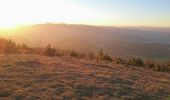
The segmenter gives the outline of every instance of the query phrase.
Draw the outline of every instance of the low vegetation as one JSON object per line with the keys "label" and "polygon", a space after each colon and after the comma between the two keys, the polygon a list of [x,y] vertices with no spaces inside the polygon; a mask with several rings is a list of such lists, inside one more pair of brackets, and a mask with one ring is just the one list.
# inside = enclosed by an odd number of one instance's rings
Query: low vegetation
{"label": "low vegetation", "polygon": [[86,53],[81,53],[74,50],[67,50],[57,49],[53,47],[49,44],[46,48],[36,49],[31,48],[24,44],[17,44],[10,40],[0,38],[0,50],[2,54],[0,54],[0,99],[4,100],[8,100],[12,99],[17,100],[149,100],[166,100],[170,93],[170,88],[169,86],[170,82],[169,78],[170,66],[170,62],[159,62],[155,60],[137,57],[113,57],[103,51],[102,49],[96,52]]}
{"label": "low vegetation", "polygon": [[120,64],[127,66],[131,66],[140,67],[152,69],[152,70],[162,72],[170,72],[170,67],[169,62],[161,62],[151,59],[144,59],[144,58],[142,59],[138,57],[127,57],[129,58],[116,57],[114,60],[115,63]]}
{"label": "low vegetation", "polygon": [[10,54],[23,53],[27,54],[31,54],[35,51],[34,50],[33,48],[29,48],[26,44],[17,44],[11,40],[3,39],[5,38],[0,38],[0,53],[3,54],[1,53]]}
{"label": "low vegetation", "polygon": [[152,70],[162,72],[170,72],[170,62],[160,62],[152,59],[136,57],[113,57],[109,55],[110,54],[104,52],[102,49],[96,52],[86,53],[79,53],[74,50],[67,50],[57,49],[51,46],[50,44],[44,49],[38,50],[40,49],[34,49],[29,47],[25,44],[17,44],[11,40],[3,39],[5,38],[0,38],[0,53],[11,54],[39,54],[52,57],[61,56],[69,56],[74,58],[78,58],[96,61],[97,62],[112,62],[116,64],[121,64],[129,67],[130,66],[140,67],[152,69]]}
{"label": "low vegetation", "polygon": [[50,43],[46,48],[45,52],[44,50],[44,55],[54,57],[52,56],[56,56],[56,49],[51,47]]}
{"label": "low vegetation", "polygon": [[106,53],[104,53],[102,49],[98,51],[95,53],[91,53],[87,54],[83,53],[79,53],[74,50],[57,50],[56,49],[51,47],[51,45],[48,45],[46,48],[46,49],[44,53],[47,56],[52,56],[50,57],[59,56],[69,56],[75,58],[81,58],[89,60],[92,60],[98,62],[113,62],[115,64],[120,64],[124,65],[128,67],[132,66],[137,67],[141,67],[151,69],[155,71],[164,72],[170,72],[170,62],[160,62],[152,59],[136,57],[131,56],[129,57],[113,57]]}

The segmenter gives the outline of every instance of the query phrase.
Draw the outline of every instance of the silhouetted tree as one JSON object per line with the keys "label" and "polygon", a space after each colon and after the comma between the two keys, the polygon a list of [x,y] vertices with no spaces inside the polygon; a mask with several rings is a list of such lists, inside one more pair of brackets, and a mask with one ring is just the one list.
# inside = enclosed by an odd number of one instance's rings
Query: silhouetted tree
{"label": "silhouetted tree", "polygon": [[78,56],[78,54],[74,51],[76,50],[72,50],[70,53],[70,56],[73,57],[77,58]]}
{"label": "silhouetted tree", "polygon": [[12,53],[16,53],[18,49],[16,44],[14,44],[16,43],[11,40],[7,40],[2,38],[0,38],[0,53],[5,53],[9,54]]}
{"label": "silhouetted tree", "polygon": [[51,57],[55,56],[56,52],[56,49],[51,47],[50,43],[49,46],[48,44],[44,53],[46,56],[51,56]]}

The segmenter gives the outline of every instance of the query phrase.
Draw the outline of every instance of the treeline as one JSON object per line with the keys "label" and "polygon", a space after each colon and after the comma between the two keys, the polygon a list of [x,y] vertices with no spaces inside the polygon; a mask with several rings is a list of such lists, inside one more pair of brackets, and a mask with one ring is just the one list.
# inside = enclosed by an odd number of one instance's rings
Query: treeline
{"label": "treeline", "polygon": [[155,60],[151,59],[146,59],[138,57],[113,57],[110,55],[106,53],[102,50],[96,51],[98,52],[84,53],[79,53],[74,50],[69,50],[57,49],[51,46],[50,44],[45,48],[37,49],[39,48],[31,48],[29,47],[25,44],[17,44],[11,40],[3,39],[5,38],[0,38],[0,53],[11,54],[38,54],[52,57],[59,56],[69,56],[69,57],[85,59],[95,61],[99,63],[100,62],[104,62],[108,63],[108,62],[116,64],[119,64],[130,67],[131,66],[137,67],[148,68],[156,71],[165,72],[170,72],[170,62],[159,62]]}
{"label": "treeline", "polygon": [[25,44],[17,44],[11,40],[9,38],[9,40],[2,38],[0,38],[0,53],[10,54],[23,53],[27,54],[30,53],[30,54],[34,52],[34,49],[29,47]]}
{"label": "treeline", "polygon": [[86,53],[79,53],[74,50],[64,50],[60,49],[52,48],[50,44],[46,47],[46,48],[43,53],[44,55],[53,57],[56,56],[68,56],[76,58],[82,58],[86,59],[95,60],[99,62],[100,61],[110,61],[111,62],[112,61],[112,57],[108,55],[108,54],[103,52],[103,50],[99,50],[99,51],[95,53],[91,53],[87,54],[88,53],[84,54]]}
{"label": "treeline", "polygon": [[43,53],[44,55],[53,57],[56,56],[68,56],[76,58],[81,58],[89,60],[93,60],[97,62],[110,62],[115,64],[119,64],[130,67],[139,67],[153,69],[151,70],[162,72],[170,72],[170,62],[159,62],[155,60],[147,58],[143,58],[143,59],[139,57],[132,57],[134,56],[128,57],[113,57],[108,54],[103,52],[103,50],[100,50],[96,52],[85,54],[86,53],[79,53],[74,50],[64,50],[52,48],[51,45],[48,45]]}
{"label": "treeline", "polygon": [[160,62],[156,60],[149,58],[143,58],[143,59],[139,57],[126,57],[128,58],[122,57],[115,57],[114,60],[115,63],[120,64],[127,66],[131,66],[138,67],[147,68],[151,69],[155,71],[164,72],[170,72],[170,62]]}

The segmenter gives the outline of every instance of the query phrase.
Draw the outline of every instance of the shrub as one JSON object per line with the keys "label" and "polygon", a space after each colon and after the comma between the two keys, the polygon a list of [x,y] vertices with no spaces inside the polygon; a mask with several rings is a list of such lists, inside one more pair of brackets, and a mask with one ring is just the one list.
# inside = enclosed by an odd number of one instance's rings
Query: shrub
{"label": "shrub", "polygon": [[112,56],[111,58],[108,54],[104,54],[102,49],[97,52],[95,57],[97,61],[112,61]]}
{"label": "shrub", "polygon": [[77,58],[78,56],[78,54],[74,51],[76,50],[72,50],[70,53],[70,56],[73,57]]}
{"label": "shrub", "polygon": [[170,63],[169,62],[165,63],[166,62],[162,63],[161,63],[157,61],[150,59],[146,59],[142,60],[141,58],[131,57],[130,57],[126,59],[124,57],[124,59],[120,57],[116,57],[113,61],[117,64],[122,64],[126,66],[131,66],[142,67],[146,67],[151,69],[155,71],[164,72],[169,72],[170,70]]}
{"label": "shrub", "polygon": [[17,47],[15,43],[16,42],[11,41],[13,40],[8,40],[1,38],[0,39],[0,52],[3,53],[8,53],[6,54],[12,53],[16,53],[17,51]]}
{"label": "shrub", "polygon": [[103,60],[110,61],[112,61],[112,57],[110,57],[107,53],[105,56],[104,54]]}
{"label": "shrub", "polygon": [[120,57],[116,57],[114,60],[115,63],[118,64],[126,64],[125,60]]}
{"label": "shrub", "polygon": [[150,59],[146,59],[145,62],[145,66],[151,68],[155,68],[155,62],[154,61]]}
{"label": "shrub", "polygon": [[142,59],[133,57],[128,58],[128,62],[127,60],[128,65],[141,66],[145,65],[144,64]]}
{"label": "shrub", "polygon": [[98,61],[102,61],[103,59],[103,54],[104,56],[102,49],[100,50],[96,53],[96,60]]}
{"label": "shrub", "polygon": [[12,54],[17,53],[32,53],[33,51],[33,49],[28,47],[26,44],[20,44],[22,45],[18,44],[18,45],[14,42],[12,40],[8,40],[6,39],[0,38],[0,53]]}
{"label": "shrub", "polygon": [[50,43],[46,48],[46,49],[44,53],[46,56],[50,56],[53,57],[56,55],[56,49],[51,47]]}

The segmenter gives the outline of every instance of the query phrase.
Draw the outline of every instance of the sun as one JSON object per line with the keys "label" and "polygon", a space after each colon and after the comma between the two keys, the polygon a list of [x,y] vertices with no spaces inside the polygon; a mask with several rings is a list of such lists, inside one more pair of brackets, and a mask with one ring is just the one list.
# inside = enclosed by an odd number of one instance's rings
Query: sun
{"label": "sun", "polygon": [[11,29],[17,27],[17,24],[15,23],[10,22],[6,21],[5,22],[1,21],[0,24],[0,29]]}
{"label": "sun", "polygon": [[82,6],[81,7],[78,3],[72,2],[70,1],[72,0],[1,0],[3,1],[0,0],[0,28],[7,29],[13,28],[19,26],[17,25],[22,26],[35,24],[48,23],[61,23],[80,24],[90,24],[96,20],[98,21],[101,18],[96,18],[96,16],[100,16],[102,19],[105,14],[102,14],[95,10],[96,9],[92,9]]}

